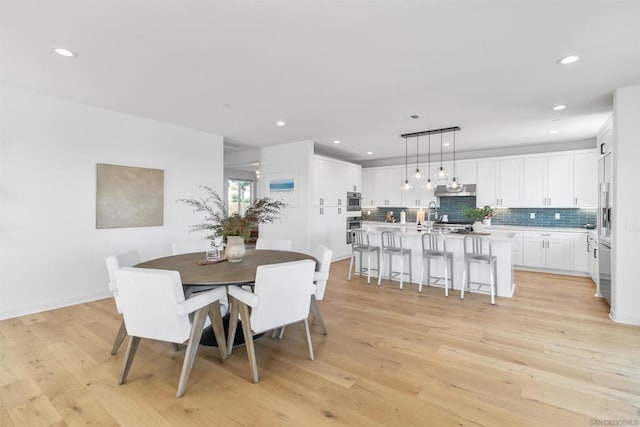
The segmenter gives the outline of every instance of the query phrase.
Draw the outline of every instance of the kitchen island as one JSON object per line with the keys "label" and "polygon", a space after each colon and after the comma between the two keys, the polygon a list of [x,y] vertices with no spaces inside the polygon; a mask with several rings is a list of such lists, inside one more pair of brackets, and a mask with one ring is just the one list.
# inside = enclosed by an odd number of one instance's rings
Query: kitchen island
{"label": "kitchen island", "polygon": [[[422,235],[428,231],[418,231],[416,226],[412,224],[382,223],[365,222],[361,228],[369,232],[371,244],[381,246],[381,231],[395,231],[401,236],[403,247],[407,248],[412,250],[412,268],[411,279],[406,281],[417,285],[420,281],[420,275],[422,264]],[[492,248],[492,254],[497,257],[497,297],[512,297],[515,286],[513,274],[512,249],[512,243],[515,233],[504,231],[492,231],[487,235],[483,236],[490,240]],[[464,267],[464,240],[465,234],[452,233],[445,230],[434,230],[430,232],[437,234],[440,246],[442,241],[446,239],[447,251],[453,253],[453,287],[459,291],[462,287],[462,279]],[[471,276],[474,281],[489,283],[489,271],[487,267],[471,264]],[[432,276],[444,276],[442,262],[432,262]],[[399,269],[399,257],[394,257],[394,269]],[[388,261],[387,257],[383,278],[387,275]],[[356,257],[356,271],[359,271],[359,257]],[[472,284],[470,292],[476,292]],[[485,287],[480,291],[487,294]],[[375,259],[371,262],[375,267]]]}

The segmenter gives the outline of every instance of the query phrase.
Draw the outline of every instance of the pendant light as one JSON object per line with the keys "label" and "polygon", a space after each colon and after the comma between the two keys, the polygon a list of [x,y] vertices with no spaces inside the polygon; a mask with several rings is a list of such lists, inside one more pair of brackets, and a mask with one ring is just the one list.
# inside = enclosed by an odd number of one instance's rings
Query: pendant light
{"label": "pendant light", "polygon": [[407,139],[408,138],[404,137],[405,141],[405,179],[401,186],[401,190],[406,192],[410,192],[413,191],[414,187],[413,183],[411,183],[408,179],[408,154],[407,143]]}
{"label": "pendant light", "polygon": [[441,182],[447,181],[449,176],[448,172],[443,168],[443,133],[444,132],[440,131],[441,142],[440,147],[440,168],[436,171],[435,176],[436,181]]}
{"label": "pendant light", "polygon": [[455,129],[453,132],[453,175],[451,181],[446,184],[446,190],[449,192],[461,192],[463,188],[462,183],[456,175],[455,150],[456,145],[455,144]]}
{"label": "pendant light", "polygon": [[425,186],[425,188],[429,190],[433,190],[435,186],[433,182],[431,180],[431,173],[430,168],[431,164],[430,147],[430,138],[431,134],[429,132],[428,137],[428,169],[427,180]]}
{"label": "pendant light", "polygon": [[415,187],[422,187],[425,183],[425,177],[422,171],[419,167],[419,137],[420,136],[416,135],[416,166],[415,173],[412,174],[411,180]]}

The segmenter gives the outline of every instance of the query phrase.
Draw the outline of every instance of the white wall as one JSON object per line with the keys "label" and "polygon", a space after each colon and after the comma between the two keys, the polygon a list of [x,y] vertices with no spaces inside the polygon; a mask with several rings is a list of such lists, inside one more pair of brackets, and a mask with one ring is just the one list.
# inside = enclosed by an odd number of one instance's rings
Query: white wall
{"label": "white wall", "polygon": [[640,156],[640,86],[616,89],[614,100],[613,128],[614,132],[613,154],[614,174],[613,179],[614,199],[612,229],[613,257],[613,277],[611,315],[612,319],[618,322],[640,325],[640,283],[638,265],[638,248],[640,244],[640,196],[637,190],[637,184],[640,180],[640,169],[638,163]]}
{"label": "white wall", "polygon": [[281,220],[271,224],[260,224],[259,229],[259,236],[265,238],[289,239],[293,241],[293,250],[303,252],[308,252],[309,240],[310,191],[311,165],[313,154],[313,141],[303,141],[299,142],[268,147],[261,149],[260,166],[261,177],[258,188],[258,197],[271,197],[277,199],[277,194],[269,194],[268,189],[269,178],[275,175],[286,174],[295,175],[298,179],[298,185],[296,189],[298,193],[298,203],[296,207],[288,207],[283,210]]}
{"label": "white wall", "polygon": [[[199,221],[189,208],[174,201],[179,198],[200,196],[198,185],[206,184],[222,192],[223,162],[223,142],[221,136],[188,129],[5,87],[0,87],[0,319],[101,298],[109,295],[104,260],[106,256],[134,248],[138,249],[143,260],[169,254],[171,241],[195,239],[201,237],[187,231],[189,226]],[[95,226],[96,163],[103,163],[164,169],[164,226],[97,230]]]}

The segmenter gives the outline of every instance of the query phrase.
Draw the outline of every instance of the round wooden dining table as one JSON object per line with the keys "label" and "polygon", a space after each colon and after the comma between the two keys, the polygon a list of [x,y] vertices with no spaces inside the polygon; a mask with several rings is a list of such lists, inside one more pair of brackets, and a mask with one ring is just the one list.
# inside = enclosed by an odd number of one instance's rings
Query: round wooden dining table
{"label": "round wooden dining table", "polygon": [[199,263],[205,260],[205,252],[176,255],[155,259],[141,263],[134,267],[173,270],[179,271],[183,285],[196,286],[229,285],[251,283],[255,282],[257,266],[272,264],[310,259],[316,261],[314,257],[303,253],[287,251],[247,249],[243,261],[233,263],[228,261],[224,261],[213,264],[200,265]]}
{"label": "round wooden dining table", "polygon": [[[183,286],[205,286],[250,284],[255,282],[257,266],[310,259],[318,263],[314,257],[303,253],[287,251],[247,249],[243,261],[233,263],[225,260],[212,264],[201,265],[205,258],[204,252],[175,255],[155,259],[138,264],[134,267],[179,271]],[[200,344],[208,346],[218,346],[211,328],[204,329]],[[239,322],[235,337],[235,345],[241,345],[245,342],[241,324]],[[226,332],[228,330],[229,318],[228,313],[223,319],[223,324]],[[258,338],[261,334],[253,338]]]}

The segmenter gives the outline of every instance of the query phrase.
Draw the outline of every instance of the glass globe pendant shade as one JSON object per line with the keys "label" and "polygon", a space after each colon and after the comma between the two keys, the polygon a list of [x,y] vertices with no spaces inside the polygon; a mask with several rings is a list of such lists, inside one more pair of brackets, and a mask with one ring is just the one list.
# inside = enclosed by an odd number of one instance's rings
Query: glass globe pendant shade
{"label": "glass globe pendant shade", "polygon": [[441,166],[441,167],[437,169],[434,175],[435,180],[439,182],[446,181],[449,179],[449,175],[448,171]]}
{"label": "glass globe pendant shade", "polygon": [[411,182],[416,186],[420,186],[424,185],[426,181],[426,177],[422,170],[418,168],[417,167],[415,171],[412,175],[411,178]]}
{"label": "glass globe pendant shade", "polygon": [[436,187],[435,186],[433,182],[429,177],[426,182],[425,187],[428,190],[432,190]]}
{"label": "glass globe pendant shade", "polygon": [[458,177],[453,177],[451,181],[446,184],[446,190],[449,192],[461,192],[463,188],[463,186]]}
{"label": "glass globe pendant shade", "polygon": [[409,180],[405,179],[400,188],[403,192],[404,191],[408,192],[413,191],[414,187],[413,182],[412,184]]}

